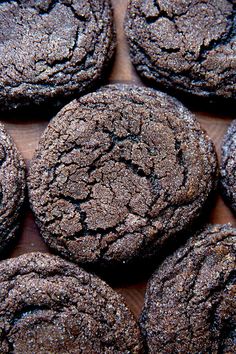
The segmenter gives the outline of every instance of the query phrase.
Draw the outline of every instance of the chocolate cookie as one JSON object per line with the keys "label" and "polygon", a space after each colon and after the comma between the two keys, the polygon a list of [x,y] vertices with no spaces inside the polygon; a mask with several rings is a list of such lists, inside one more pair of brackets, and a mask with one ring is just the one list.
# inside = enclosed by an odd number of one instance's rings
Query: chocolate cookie
{"label": "chocolate cookie", "polygon": [[224,138],[222,145],[222,151],[221,174],[221,187],[223,194],[225,198],[229,203],[235,213],[236,211],[236,154],[236,119],[231,124]]}
{"label": "chocolate cookie", "polygon": [[150,89],[121,85],[111,85],[95,93],[92,93],[70,103],[50,123],[39,143],[38,149],[31,164],[29,176],[29,194],[32,208],[43,237],[50,247],[71,260],[88,264],[95,263],[100,264],[125,263],[157,249],[174,234],[184,229],[198,217],[211,191],[215,185],[216,165],[216,157],[212,143],[193,116],[176,100],[164,94]]}
{"label": "chocolate cookie", "polygon": [[0,124],[0,254],[7,247],[14,238],[19,225],[19,219],[24,198],[25,186],[25,166],[23,160],[18,152],[14,143],[4,128],[2,124]]}
{"label": "chocolate cookie", "polygon": [[145,302],[140,323],[147,342],[147,353],[161,353],[236,353],[235,335],[236,327],[236,279],[235,275],[236,265],[236,230],[228,225],[216,225],[206,229],[190,241],[172,256],[166,260],[154,274],[149,282],[145,298]]}
{"label": "chocolate cookie", "polygon": [[100,279],[55,256],[51,256],[40,253],[31,253],[12,259],[0,262],[0,353],[31,354],[48,353],[52,354],[75,353],[108,353],[140,353],[142,347],[139,329],[132,315],[123,302],[121,297]]}
{"label": "chocolate cookie", "polygon": [[80,93],[94,85],[100,77],[114,50],[114,32],[112,22],[112,13],[110,0],[46,0],[22,0],[16,1],[0,1],[0,46],[1,50],[0,61],[0,109],[5,110],[25,106],[32,103],[37,104],[56,98],[61,99],[76,93]]}
{"label": "chocolate cookie", "polygon": [[200,96],[213,97],[236,98],[236,17],[236,0],[182,0],[178,1],[162,0],[130,0],[128,10],[126,22],[126,33],[129,41],[131,58],[137,70],[143,77],[167,88],[183,91]]}

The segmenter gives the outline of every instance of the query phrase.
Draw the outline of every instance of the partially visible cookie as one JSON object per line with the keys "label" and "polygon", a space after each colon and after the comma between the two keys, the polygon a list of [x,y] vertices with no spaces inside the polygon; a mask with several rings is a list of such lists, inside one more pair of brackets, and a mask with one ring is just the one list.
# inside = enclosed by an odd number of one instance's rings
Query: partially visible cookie
{"label": "partially visible cookie", "polygon": [[129,41],[131,58],[137,70],[143,77],[169,89],[182,91],[199,96],[228,98],[235,99],[236,95],[236,4],[235,0],[180,0],[176,1],[164,0],[130,0],[128,8],[125,30]]}
{"label": "partially visible cookie", "polygon": [[193,115],[176,100],[160,92],[141,87],[122,85],[111,85],[72,102],[63,109],[59,113],[50,123],[43,135],[31,164],[28,181],[30,202],[43,238],[54,251],[78,263],[109,266],[128,263],[153,253],[160,248],[178,232],[184,230],[198,217],[216,184],[217,165],[215,152],[211,141],[203,131]]}
{"label": "partially visible cookie", "polygon": [[8,110],[29,105],[55,101],[83,92],[94,86],[101,77],[103,72],[114,52],[114,31],[112,17],[112,12],[110,0],[28,0],[21,0],[17,1],[0,1],[0,110]]}
{"label": "partially visible cookie", "polygon": [[183,247],[166,260],[154,274],[149,282],[145,298],[145,302],[140,321],[143,334],[146,338],[147,352],[155,354],[166,353],[236,353],[235,334],[236,326],[236,229],[228,225],[216,225],[207,228],[201,233],[193,238]]}
{"label": "partially visible cookie", "polygon": [[14,143],[2,124],[0,124],[0,253],[2,253],[14,238],[19,225],[19,220],[21,212],[21,208],[23,204],[25,195],[25,166],[23,160],[18,151]]}
{"label": "partially visible cookie", "polygon": [[56,354],[72,353],[123,354],[137,354],[141,352],[142,346],[139,328],[132,315],[123,302],[122,298],[103,281],[79,268],[57,257],[39,253],[33,253],[0,262],[0,353],[5,354],[9,353],[22,354],[41,354],[45,353]]}
{"label": "partially visible cookie", "polygon": [[236,119],[231,124],[226,133],[222,145],[222,150],[221,173],[221,187],[223,194],[225,198],[232,208],[235,213],[236,211]]}

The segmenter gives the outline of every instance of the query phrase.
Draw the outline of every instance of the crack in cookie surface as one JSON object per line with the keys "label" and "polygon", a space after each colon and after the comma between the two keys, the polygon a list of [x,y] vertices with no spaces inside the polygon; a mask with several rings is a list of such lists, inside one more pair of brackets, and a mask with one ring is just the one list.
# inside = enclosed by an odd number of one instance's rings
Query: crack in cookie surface
{"label": "crack in cookie surface", "polygon": [[24,201],[25,193],[25,165],[15,145],[2,124],[0,124],[0,253],[2,253],[14,238],[18,227],[21,209]]}
{"label": "crack in cookie surface", "polygon": [[139,329],[132,315],[123,302],[122,298],[106,284],[98,278],[57,257],[38,253],[32,253],[1,262],[0,269],[0,348],[1,354],[20,353],[36,353],[95,353],[140,353],[142,346]]}
{"label": "crack in cookie surface", "polygon": [[229,127],[224,137],[222,144],[222,148],[221,175],[221,188],[224,196],[226,200],[232,208],[235,213],[236,211],[236,185],[235,181],[236,171],[236,120],[234,120]]}
{"label": "crack in cookie surface", "polygon": [[113,53],[114,46],[111,4],[109,0],[87,1],[79,0],[33,1],[4,2],[0,4],[0,41],[1,49],[0,72],[0,104],[3,109],[25,105],[31,103],[39,103],[56,97],[67,96],[79,91],[80,93],[87,89],[99,79],[104,68],[107,64]]}
{"label": "crack in cookie surface", "polygon": [[228,225],[215,225],[205,229],[202,233],[196,235],[183,247],[166,260],[153,275],[149,283],[145,297],[145,302],[140,321],[142,330],[145,336],[149,353],[180,352],[196,353],[201,352],[222,353],[231,353],[235,352],[236,305],[235,301],[236,283],[236,275],[235,271],[236,257],[235,243],[236,239],[236,230]]}
{"label": "crack in cookie surface", "polygon": [[129,40],[131,57],[134,64],[140,74],[147,79],[152,80],[169,88],[181,90],[201,96],[214,96],[235,98],[235,89],[236,79],[235,75],[236,65],[235,59],[236,47],[236,17],[236,5],[234,1],[222,0],[207,1],[193,0],[173,2],[166,0],[155,1],[151,0],[142,1],[130,0],[126,22],[126,32]]}
{"label": "crack in cookie surface", "polygon": [[191,114],[176,101],[166,96],[148,89],[125,86],[109,86],[103,90],[85,96],[67,106],[50,124],[41,141],[30,170],[29,185],[31,203],[43,236],[52,247],[79,262],[125,262],[141,254],[157,240],[162,244],[165,237],[169,237],[173,232],[181,231],[198,216],[215,184],[216,159],[212,144]]}

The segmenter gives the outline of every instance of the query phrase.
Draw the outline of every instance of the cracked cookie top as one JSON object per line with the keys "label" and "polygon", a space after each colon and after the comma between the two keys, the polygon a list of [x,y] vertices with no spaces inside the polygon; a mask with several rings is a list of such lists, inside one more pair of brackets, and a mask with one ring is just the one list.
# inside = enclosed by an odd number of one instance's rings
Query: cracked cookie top
{"label": "cracked cookie top", "polygon": [[137,323],[119,295],[100,279],[57,257],[39,253],[32,253],[0,262],[0,350],[1,354],[13,353],[18,354],[37,354],[48,353],[53,354],[96,353],[107,354],[120,353],[127,354],[132,353],[136,354],[140,353],[142,345]]}
{"label": "cracked cookie top", "polygon": [[234,120],[229,127],[225,135],[222,145],[222,150],[221,173],[221,185],[223,194],[235,213],[236,213],[236,173],[235,175],[236,167],[236,120]]}
{"label": "cracked cookie top", "polygon": [[31,164],[29,176],[29,193],[31,204],[43,237],[52,248],[74,261],[82,263],[124,263],[159,248],[171,235],[183,230],[199,215],[211,191],[215,187],[216,157],[212,143],[190,112],[185,109],[178,101],[162,93],[149,89],[124,85],[111,85],[74,101],[65,107],[50,123],[44,134]]}
{"label": "cracked cookie top", "polygon": [[165,0],[130,0],[128,8],[126,23],[126,33],[129,40],[131,57],[138,72],[144,77],[165,87],[183,91],[201,96],[212,97],[216,96],[236,99],[236,21],[235,17],[236,11],[236,0],[181,0],[177,1]]}
{"label": "cracked cookie top", "polygon": [[114,44],[113,36],[112,15],[110,0],[95,0],[91,1],[77,0],[50,0],[44,1],[26,0],[12,1],[0,1],[0,109],[6,110],[27,105],[31,103],[38,104],[48,100],[69,96],[76,92],[81,92],[89,88],[100,78],[104,67],[113,54]]}
{"label": "cracked cookie top", "polygon": [[2,253],[14,238],[18,227],[20,214],[25,195],[25,164],[14,143],[2,124],[0,124],[0,253]]}
{"label": "cracked cookie top", "polygon": [[194,237],[183,247],[166,260],[154,274],[149,282],[145,298],[145,302],[140,322],[143,333],[146,338],[148,353],[235,353],[236,349],[235,337],[236,321],[236,279],[235,275],[236,255],[236,229],[228,225],[215,225],[207,228],[202,232]]}

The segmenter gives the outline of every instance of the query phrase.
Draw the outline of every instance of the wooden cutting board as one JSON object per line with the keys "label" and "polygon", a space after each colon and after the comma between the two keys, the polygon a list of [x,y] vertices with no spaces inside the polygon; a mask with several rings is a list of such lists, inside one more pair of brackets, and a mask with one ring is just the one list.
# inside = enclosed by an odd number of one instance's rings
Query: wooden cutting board
{"label": "wooden cutting board", "polygon": [[[51,117],[46,114],[42,116],[36,112],[33,111],[24,116],[13,113],[10,117],[2,115],[0,119],[5,125],[25,159],[28,168],[40,137],[47,125]],[[129,54],[127,43],[125,39],[123,28],[123,23],[127,6],[127,0],[113,0],[114,14],[114,20],[116,25],[117,37],[117,50],[113,66],[110,73],[107,82],[125,82],[143,84],[131,64]],[[234,107],[217,107],[210,105],[206,108],[204,104],[184,101],[185,105],[197,116],[202,126],[213,140],[220,160],[220,150],[222,138],[228,126],[236,114]],[[17,243],[14,248],[6,257],[13,257],[27,252],[36,251],[50,252],[41,238],[27,201]],[[110,281],[115,289],[124,296],[127,304],[138,318],[142,307],[148,274],[137,282],[138,275],[134,276],[136,280],[132,280],[121,282],[116,280],[115,276]],[[212,223],[225,223],[230,222],[236,226],[236,220],[235,218],[220,196],[218,195],[215,203],[209,211],[208,221]]]}

